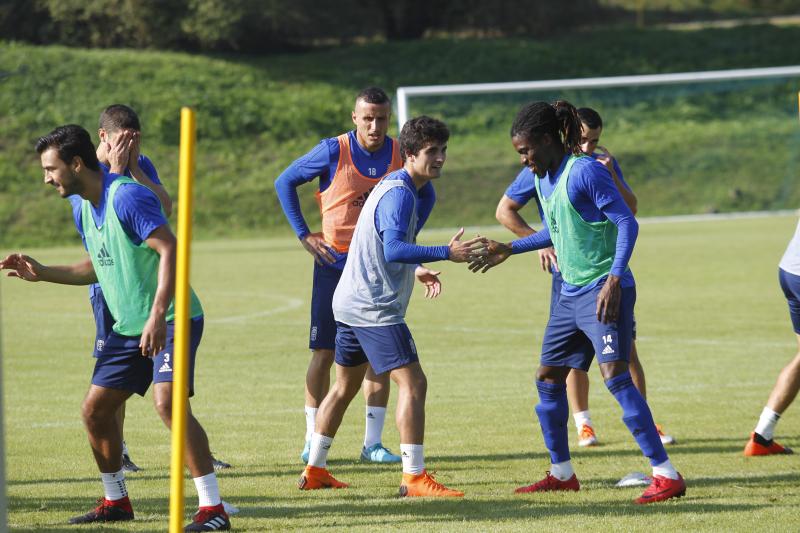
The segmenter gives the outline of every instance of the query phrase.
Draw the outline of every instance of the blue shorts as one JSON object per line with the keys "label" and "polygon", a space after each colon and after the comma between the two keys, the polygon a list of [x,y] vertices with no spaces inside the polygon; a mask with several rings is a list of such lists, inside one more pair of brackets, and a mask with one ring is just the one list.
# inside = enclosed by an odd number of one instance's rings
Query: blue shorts
{"label": "blue shorts", "polygon": [[[138,348],[138,337],[124,337],[112,332],[111,338],[118,337],[117,342],[136,340],[137,345],[136,351],[105,353],[97,358],[91,383],[103,387],[131,391],[143,396],[149,387],[150,383],[173,382],[174,322],[167,322],[167,336],[165,348],[154,357],[143,357]],[[194,392],[193,382],[196,353],[201,340],[204,326],[204,318],[200,316],[190,320],[189,370],[188,374],[189,396],[193,396]]]}
{"label": "blue shorts", "polygon": [[796,334],[800,335],[800,276],[794,275],[779,268],[779,283],[787,299],[791,321]]}
{"label": "blue shorts", "polygon": [[102,356],[106,347],[109,342],[109,338],[112,333],[112,328],[115,321],[107,305],[101,288],[99,284],[93,284],[89,286],[90,301],[96,326],[96,333],[93,351],[93,356],[98,357]]}
{"label": "blue shorts", "polygon": [[369,362],[376,375],[419,361],[417,350],[409,329],[405,323],[384,326],[366,327],[354,327],[337,321],[336,347],[335,352],[335,362],[341,366],[350,367],[358,366]]}
{"label": "blue shorts", "polygon": [[603,363],[622,360],[629,361],[631,346],[633,313],[636,297],[635,287],[621,289],[621,298],[618,322],[604,324],[596,319],[596,299],[603,285],[599,285],[586,293],[575,296],[560,296],[546,327],[542,347],[541,366],[578,368],[587,372],[596,353],[599,362]]}
{"label": "blue shorts", "polygon": [[336,332],[337,328],[332,309],[333,295],[343,271],[333,266],[322,266],[316,263],[314,264],[311,309],[311,318],[309,340],[309,348],[333,350],[336,345]]}

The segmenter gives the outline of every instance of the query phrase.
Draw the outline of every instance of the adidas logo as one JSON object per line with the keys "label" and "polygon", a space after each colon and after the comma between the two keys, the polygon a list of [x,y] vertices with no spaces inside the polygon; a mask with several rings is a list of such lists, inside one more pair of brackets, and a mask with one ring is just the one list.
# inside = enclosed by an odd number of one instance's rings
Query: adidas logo
{"label": "adidas logo", "polygon": [[355,199],[353,201],[351,205],[357,207],[363,207],[369,195],[372,191],[374,188],[374,186],[368,190],[364,193]]}
{"label": "adidas logo", "polygon": [[374,419],[375,417],[372,413],[368,413],[367,416],[368,419]]}
{"label": "adidas logo", "polygon": [[114,266],[114,260],[110,255],[106,247],[105,243],[103,243],[99,252],[97,255],[98,263],[101,266]]}
{"label": "adidas logo", "polygon": [[613,349],[610,345],[606,345],[606,346],[602,352],[602,355],[607,355],[615,353]]}
{"label": "adidas logo", "polygon": [[550,217],[549,226],[551,233],[559,233],[559,230],[557,222],[554,216],[552,214]]}
{"label": "adidas logo", "polygon": [[172,369],[169,364],[170,363],[164,362],[161,367],[160,366],[159,373],[173,372],[172,371]]}

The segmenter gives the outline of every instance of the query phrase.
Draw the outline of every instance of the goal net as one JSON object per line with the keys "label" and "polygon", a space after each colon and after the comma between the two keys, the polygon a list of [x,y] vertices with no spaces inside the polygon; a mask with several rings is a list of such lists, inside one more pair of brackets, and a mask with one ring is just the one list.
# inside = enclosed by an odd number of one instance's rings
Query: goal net
{"label": "goal net", "polygon": [[466,224],[493,224],[494,205],[522,167],[509,139],[510,126],[518,109],[529,101],[565,99],[577,107],[593,107],[603,117],[604,127],[600,143],[618,159],[626,179],[640,199],[640,215],[660,215],[791,209],[800,207],[800,189],[797,185],[800,172],[800,122],[798,118],[798,91],[800,87],[800,66],[780,68],[531,82],[417,87],[400,87],[397,98],[399,124],[410,117],[425,114],[445,120],[452,132],[444,178],[435,185],[442,201],[436,219],[446,222],[467,216]]}

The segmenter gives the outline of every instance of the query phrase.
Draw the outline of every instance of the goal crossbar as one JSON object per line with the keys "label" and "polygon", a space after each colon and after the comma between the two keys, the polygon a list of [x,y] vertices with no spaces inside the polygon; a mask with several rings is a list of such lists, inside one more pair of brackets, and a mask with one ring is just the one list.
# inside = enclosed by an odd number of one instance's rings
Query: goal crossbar
{"label": "goal crossbar", "polygon": [[631,75],[621,76],[509,82],[438,85],[399,87],[396,92],[398,124],[398,132],[408,119],[408,96],[425,96],[521,92],[525,91],[557,89],[600,88],[637,85],[661,85],[697,82],[705,82],[800,76],[800,65],[794,66],[675,73],[646,75]]}

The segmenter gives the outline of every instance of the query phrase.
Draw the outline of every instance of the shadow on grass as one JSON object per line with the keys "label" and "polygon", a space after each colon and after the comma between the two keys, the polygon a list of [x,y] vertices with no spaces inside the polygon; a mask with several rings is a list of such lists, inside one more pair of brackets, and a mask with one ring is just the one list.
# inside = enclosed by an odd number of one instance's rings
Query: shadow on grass
{"label": "shadow on grass", "polygon": [[[104,530],[162,532],[167,529],[169,502],[162,498],[133,498],[133,503],[135,518],[133,522],[126,522],[98,524],[93,528],[85,526],[70,526],[67,522],[71,517],[86,513],[96,505],[90,498],[82,497],[20,497],[10,496],[8,500],[9,510],[12,514],[26,513],[26,521],[36,523],[32,525],[15,525],[13,521],[21,518],[12,516],[10,526],[13,531],[40,531],[55,532],[60,531],[71,532],[100,529]],[[190,521],[192,513],[196,511],[192,502],[185,507],[186,524]],[[35,513],[41,513],[41,521],[35,520]],[[59,517],[53,517],[56,512]],[[260,503],[264,503],[263,498]]]}
{"label": "shadow on grass", "polygon": [[553,497],[543,501],[528,497],[509,498],[497,499],[442,499],[404,500],[400,498],[376,502],[374,498],[364,498],[360,501],[336,502],[315,502],[307,506],[256,507],[242,510],[242,517],[285,519],[303,519],[309,517],[322,517],[333,526],[338,521],[338,527],[368,525],[389,527],[404,523],[413,523],[422,521],[463,522],[476,521],[483,522],[496,520],[505,522],[514,520],[559,518],[580,515],[585,517],[630,516],[644,516],[659,514],[751,512],[767,506],[763,505],[726,504],[679,501],[650,506],[637,506],[618,498],[600,502],[553,501]]}

